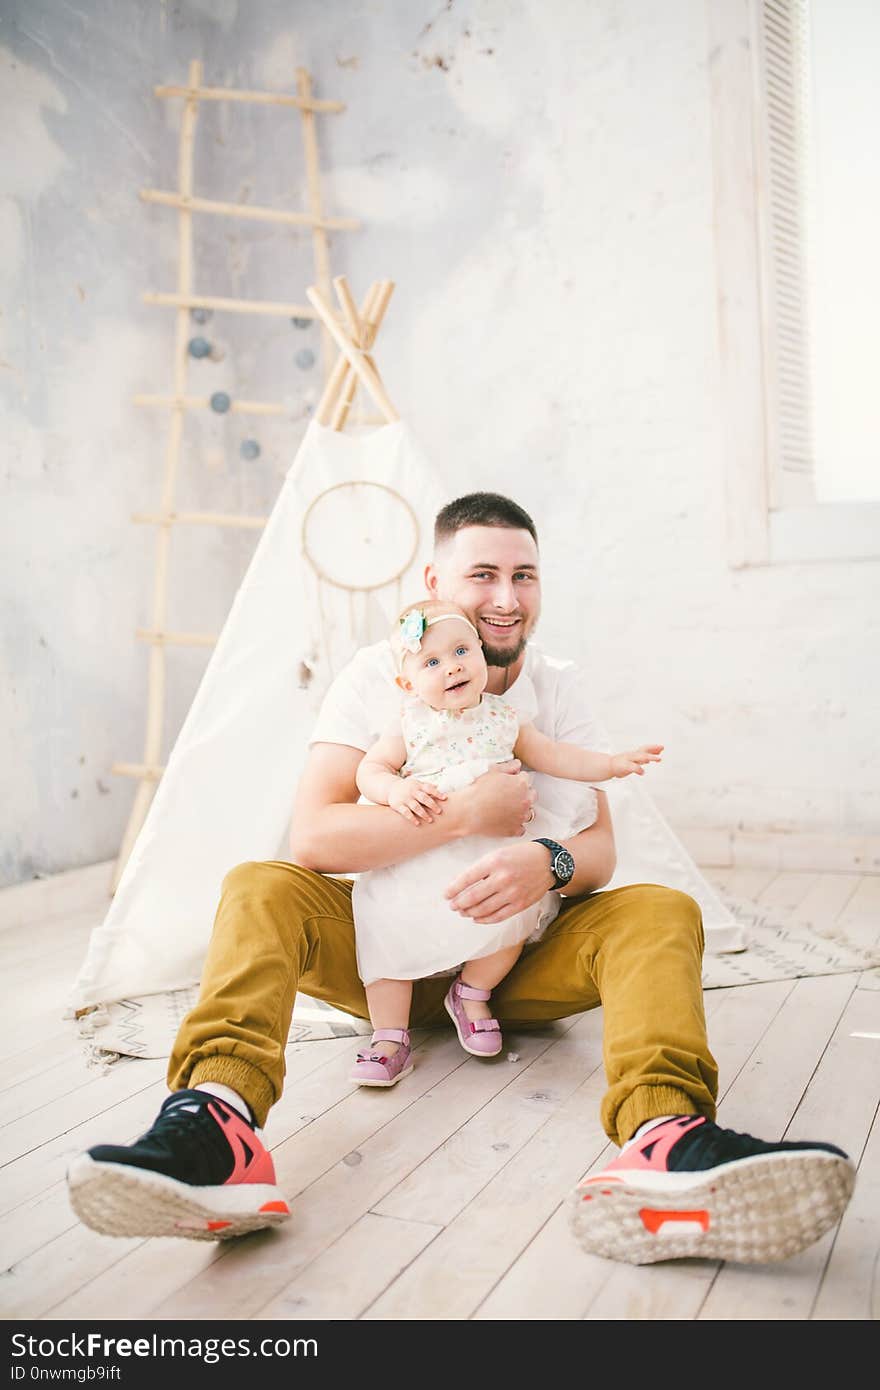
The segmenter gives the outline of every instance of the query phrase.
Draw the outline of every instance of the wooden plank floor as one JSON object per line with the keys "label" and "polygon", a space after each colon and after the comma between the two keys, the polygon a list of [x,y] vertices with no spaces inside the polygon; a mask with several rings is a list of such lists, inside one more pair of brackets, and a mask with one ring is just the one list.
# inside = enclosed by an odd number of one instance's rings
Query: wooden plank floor
{"label": "wooden plank floor", "polygon": [[[855,1195],[839,1227],[801,1255],[779,1265],[740,1267],[697,1260],[634,1268],[587,1255],[574,1242],[567,1224],[567,1197],[579,1179],[614,1153],[597,1122],[603,1082],[600,1010],[534,1033],[506,1036],[504,1053],[492,1064],[465,1057],[450,1030],[416,1032],[417,1067],[405,1083],[388,1091],[357,1089],[347,1079],[354,1045],[351,1039],[313,1041],[288,1047],[288,1082],[264,1134],[294,1215],[283,1227],[226,1244],[100,1237],[77,1222],[67,1200],[63,1174],[70,1157],[96,1141],[128,1142],[147,1128],[165,1095],[164,1062],[123,1059],[101,1071],[87,1065],[72,1024],[62,1018],[65,995],[84,956],[89,931],[107,908],[99,896],[104,877],[85,869],[55,890],[45,882],[0,893],[5,1003],[0,1028],[2,1115],[0,1134],[0,1316],[7,1320],[147,1319],[151,1320],[874,1320],[880,1313],[880,979],[874,970],[706,990],[710,1038],[721,1071],[720,1123],[767,1138],[821,1138],[840,1144],[860,1165]],[[721,891],[832,932],[837,921],[866,941],[880,941],[880,876],[726,869],[705,871]]]}

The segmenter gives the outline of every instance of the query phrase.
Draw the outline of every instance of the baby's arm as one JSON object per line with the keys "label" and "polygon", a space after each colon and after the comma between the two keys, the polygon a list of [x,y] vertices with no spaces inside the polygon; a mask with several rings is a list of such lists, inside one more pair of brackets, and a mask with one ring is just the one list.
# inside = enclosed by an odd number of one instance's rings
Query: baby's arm
{"label": "baby's arm", "polygon": [[411,777],[402,778],[399,774],[406,761],[406,746],[401,734],[385,732],[365,754],[356,771],[356,785],[361,794],[375,804],[390,806],[406,819],[418,825],[423,820],[432,821],[434,814],[439,814],[442,809],[439,803],[446,799],[445,794],[438,791],[430,784]]}
{"label": "baby's arm", "polygon": [[584,749],[576,744],[554,741],[536,729],[533,724],[521,725],[513,754],[533,770],[570,780],[596,782],[628,776],[633,773],[643,776],[645,763],[659,762],[664,745],[647,745],[630,752],[609,754]]}

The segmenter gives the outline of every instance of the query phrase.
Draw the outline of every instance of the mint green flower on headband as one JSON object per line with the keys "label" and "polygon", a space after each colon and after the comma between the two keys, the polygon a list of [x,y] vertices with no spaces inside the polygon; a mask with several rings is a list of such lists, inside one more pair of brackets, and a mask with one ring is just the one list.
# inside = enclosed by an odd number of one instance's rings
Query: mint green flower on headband
{"label": "mint green flower on headband", "polygon": [[400,637],[403,648],[412,653],[417,653],[420,649],[421,640],[427,625],[424,612],[419,609],[411,609],[400,623]]}

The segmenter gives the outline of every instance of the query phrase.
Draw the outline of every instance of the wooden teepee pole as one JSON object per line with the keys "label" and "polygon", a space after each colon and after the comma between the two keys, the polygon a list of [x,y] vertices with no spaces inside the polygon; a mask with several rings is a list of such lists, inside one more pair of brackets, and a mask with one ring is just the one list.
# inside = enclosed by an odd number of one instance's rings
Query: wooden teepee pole
{"label": "wooden teepee pole", "polygon": [[321,318],[334,341],[360,383],[371,397],[388,423],[395,422],[400,418],[386,391],[373,361],[352,339],[344,330],[317,288],[313,286],[306,289],[307,297]]}
{"label": "wooden teepee pole", "polygon": [[[340,354],[327,379],[324,390],[315,410],[315,417],[321,425],[330,426],[341,391],[346,382],[349,371],[349,364],[344,355]],[[361,317],[365,316],[377,290],[377,281],[368,290],[359,312]]]}
{"label": "wooden teepee pole", "polygon": [[[350,372],[350,367],[347,358],[340,353],[326,383],[325,388],[316,408],[315,416],[320,424],[336,429],[341,428],[335,421],[342,402],[342,392],[348,388]],[[370,287],[359,310],[354,310],[355,332],[355,340],[359,343],[361,330],[359,325],[370,317],[380,286],[379,282],[374,282]],[[339,288],[344,282],[347,291],[347,284],[342,276],[334,279],[334,286],[341,303],[346,302]],[[349,318],[352,312],[349,304],[347,311]]]}
{"label": "wooden teepee pole", "polygon": [[[384,281],[375,283],[367,306],[362,314],[359,329],[358,344],[364,354],[366,361],[378,376],[375,361],[369,352],[374,342],[386,311],[394,286],[392,281]],[[358,387],[358,377],[350,370],[330,423],[333,430],[342,430],[345,426]],[[339,289],[338,282],[334,282],[338,293]]]}
{"label": "wooden teepee pole", "polygon": [[[165,699],[166,649],[163,643],[152,644],[149,655],[147,719],[143,763],[147,768],[160,766]],[[191,197],[193,188],[193,153],[199,101],[198,90],[202,75],[202,63],[194,59],[189,66],[189,90],[182,118],[178,166],[179,193],[184,200]],[[158,782],[150,777],[140,781],[114,870],[111,892],[115,892],[135,840],[144,822]],[[183,434],[184,409],[181,401],[172,408],[165,458],[161,503],[161,512],[172,513]],[[172,527],[169,522],[158,529],[151,626],[154,631],[165,631],[167,616],[168,568]],[[178,210],[178,273],[177,292],[184,297],[191,293],[193,256],[192,212],[185,202]],[[190,325],[189,309],[180,306],[176,311],[174,363],[174,396],[179,400],[185,395]]]}

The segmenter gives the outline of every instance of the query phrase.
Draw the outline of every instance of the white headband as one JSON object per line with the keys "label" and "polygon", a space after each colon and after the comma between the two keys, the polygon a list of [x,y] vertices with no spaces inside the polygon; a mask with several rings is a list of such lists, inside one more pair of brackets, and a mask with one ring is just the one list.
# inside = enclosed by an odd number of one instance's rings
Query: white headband
{"label": "white headband", "polygon": [[420,650],[422,637],[428,628],[442,621],[452,619],[467,623],[479,640],[479,634],[475,626],[463,614],[450,612],[439,614],[426,618],[423,610],[415,608],[410,610],[400,624],[400,636],[401,650],[398,661],[398,668],[400,669],[407,654],[415,654]]}

